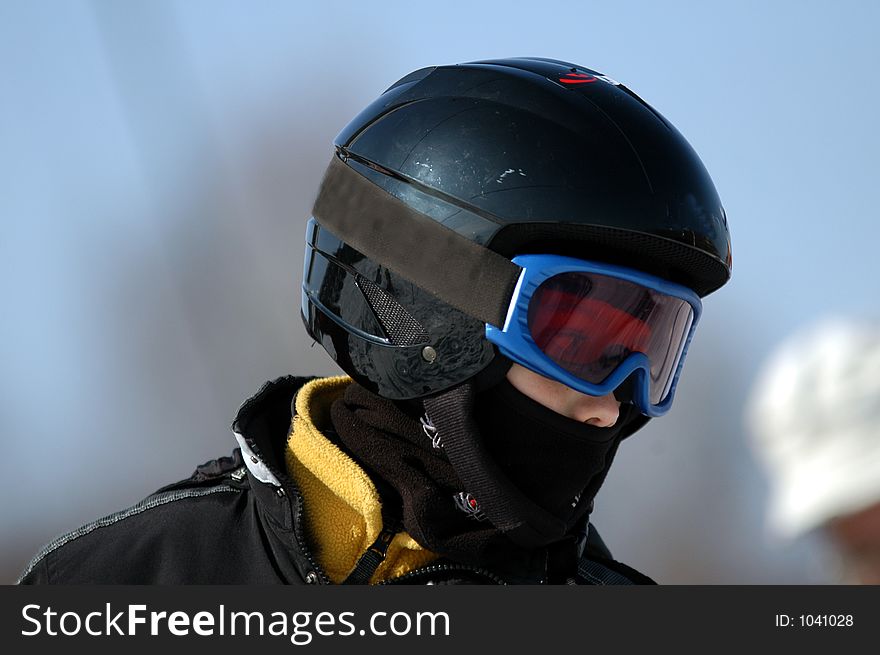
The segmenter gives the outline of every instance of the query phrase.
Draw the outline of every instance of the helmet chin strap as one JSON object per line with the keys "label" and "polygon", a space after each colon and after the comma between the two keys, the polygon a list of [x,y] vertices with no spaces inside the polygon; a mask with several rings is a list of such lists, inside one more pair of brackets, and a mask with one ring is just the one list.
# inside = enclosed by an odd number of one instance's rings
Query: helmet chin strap
{"label": "helmet chin strap", "polygon": [[437,395],[424,399],[425,410],[442,436],[444,451],[464,487],[477,501],[482,512],[491,523],[519,546],[530,549],[546,546],[565,537],[568,527],[565,522],[540,507],[523,494],[507,477],[482,446],[483,441],[474,417],[475,388],[472,381],[468,381]]}

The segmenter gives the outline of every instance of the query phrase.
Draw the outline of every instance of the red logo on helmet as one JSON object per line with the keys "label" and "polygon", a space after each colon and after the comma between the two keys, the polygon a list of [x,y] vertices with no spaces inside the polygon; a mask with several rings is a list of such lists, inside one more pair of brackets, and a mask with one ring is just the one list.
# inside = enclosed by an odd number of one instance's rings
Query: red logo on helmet
{"label": "red logo on helmet", "polygon": [[571,72],[558,79],[560,83],[572,85],[577,84],[583,84],[596,82],[598,78],[590,74]]}

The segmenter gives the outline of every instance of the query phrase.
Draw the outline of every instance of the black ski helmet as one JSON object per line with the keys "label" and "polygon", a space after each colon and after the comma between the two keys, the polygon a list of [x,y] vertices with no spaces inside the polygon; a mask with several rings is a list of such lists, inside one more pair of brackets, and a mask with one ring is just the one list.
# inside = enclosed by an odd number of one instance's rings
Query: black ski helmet
{"label": "black ski helmet", "polygon": [[665,118],[623,85],[595,71],[560,61],[538,58],[514,58],[419,69],[398,81],[341,130],[307,228],[301,312],[308,331],[355,381],[379,395],[394,400],[419,398],[445,390],[483,371],[497,354],[484,336],[486,322],[501,326],[519,270],[509,258],[528,252],[551,252],[636,268],[685,285],[703,297],[727,283],[731,268],[730,238],[725,213],[709,175],[691,146]]}

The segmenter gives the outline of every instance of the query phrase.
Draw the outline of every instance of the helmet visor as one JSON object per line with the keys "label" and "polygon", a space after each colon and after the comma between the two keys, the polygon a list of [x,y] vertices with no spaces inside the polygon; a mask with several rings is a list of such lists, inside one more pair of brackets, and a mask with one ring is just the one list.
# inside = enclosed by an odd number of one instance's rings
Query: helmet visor
{"label": "helmet visor", "polygon": [[537,287],[528,304],[527,323],[530,334],[538,348],[550,359],[569,373],[591,384],[600,384],[633,353],[644,353],[650,364],[648,376],[648,397],[652,405],[662,402],[669,393],[694,320],[694,310],[687,301],[626,280],[591,272],[566,272],[548,278]]}

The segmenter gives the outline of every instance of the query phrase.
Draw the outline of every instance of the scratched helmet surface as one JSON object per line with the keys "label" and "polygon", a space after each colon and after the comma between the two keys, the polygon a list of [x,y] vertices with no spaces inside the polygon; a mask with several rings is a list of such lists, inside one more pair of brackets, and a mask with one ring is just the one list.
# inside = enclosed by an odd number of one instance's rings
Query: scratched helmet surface
{"label": "scratched helmet surface", "polygon": [[[478,247],[508,258],[529,252],[550,252],[633,267],[688,286],[703,297],[728,282],[731,266],[730,237],[725,213],[711,178],[696,153],[673,125],[621,83],[588,68],[550,59],[516,58],[425,68],[403,77],[360,113],[337,135],[330,170],[352,176],[406,211],[389,220],[384,202],[360,204],[363,220],[375,219],[386,236],[397,238],[412,229],[409,216],[433,222]],[[460,264],[453,255],[432,268],[438,278],[433,293],[400,273],[395,257],[429,258],[443,252],[441,238],[408,242],[405,254],[392,252],[393,245],[368,254],[355,247],[333,220],[337,208],[345,205],[346,185],[328,185],[326,177],[306,234],[302,313],[309,334],[361,385],[389,399],[411,399],[437,393],[479,373],[491,363],[496,353],[484,337],[486,322],[437,297],[444,278]],[[371,218],[370,211],[387,214]]]}

